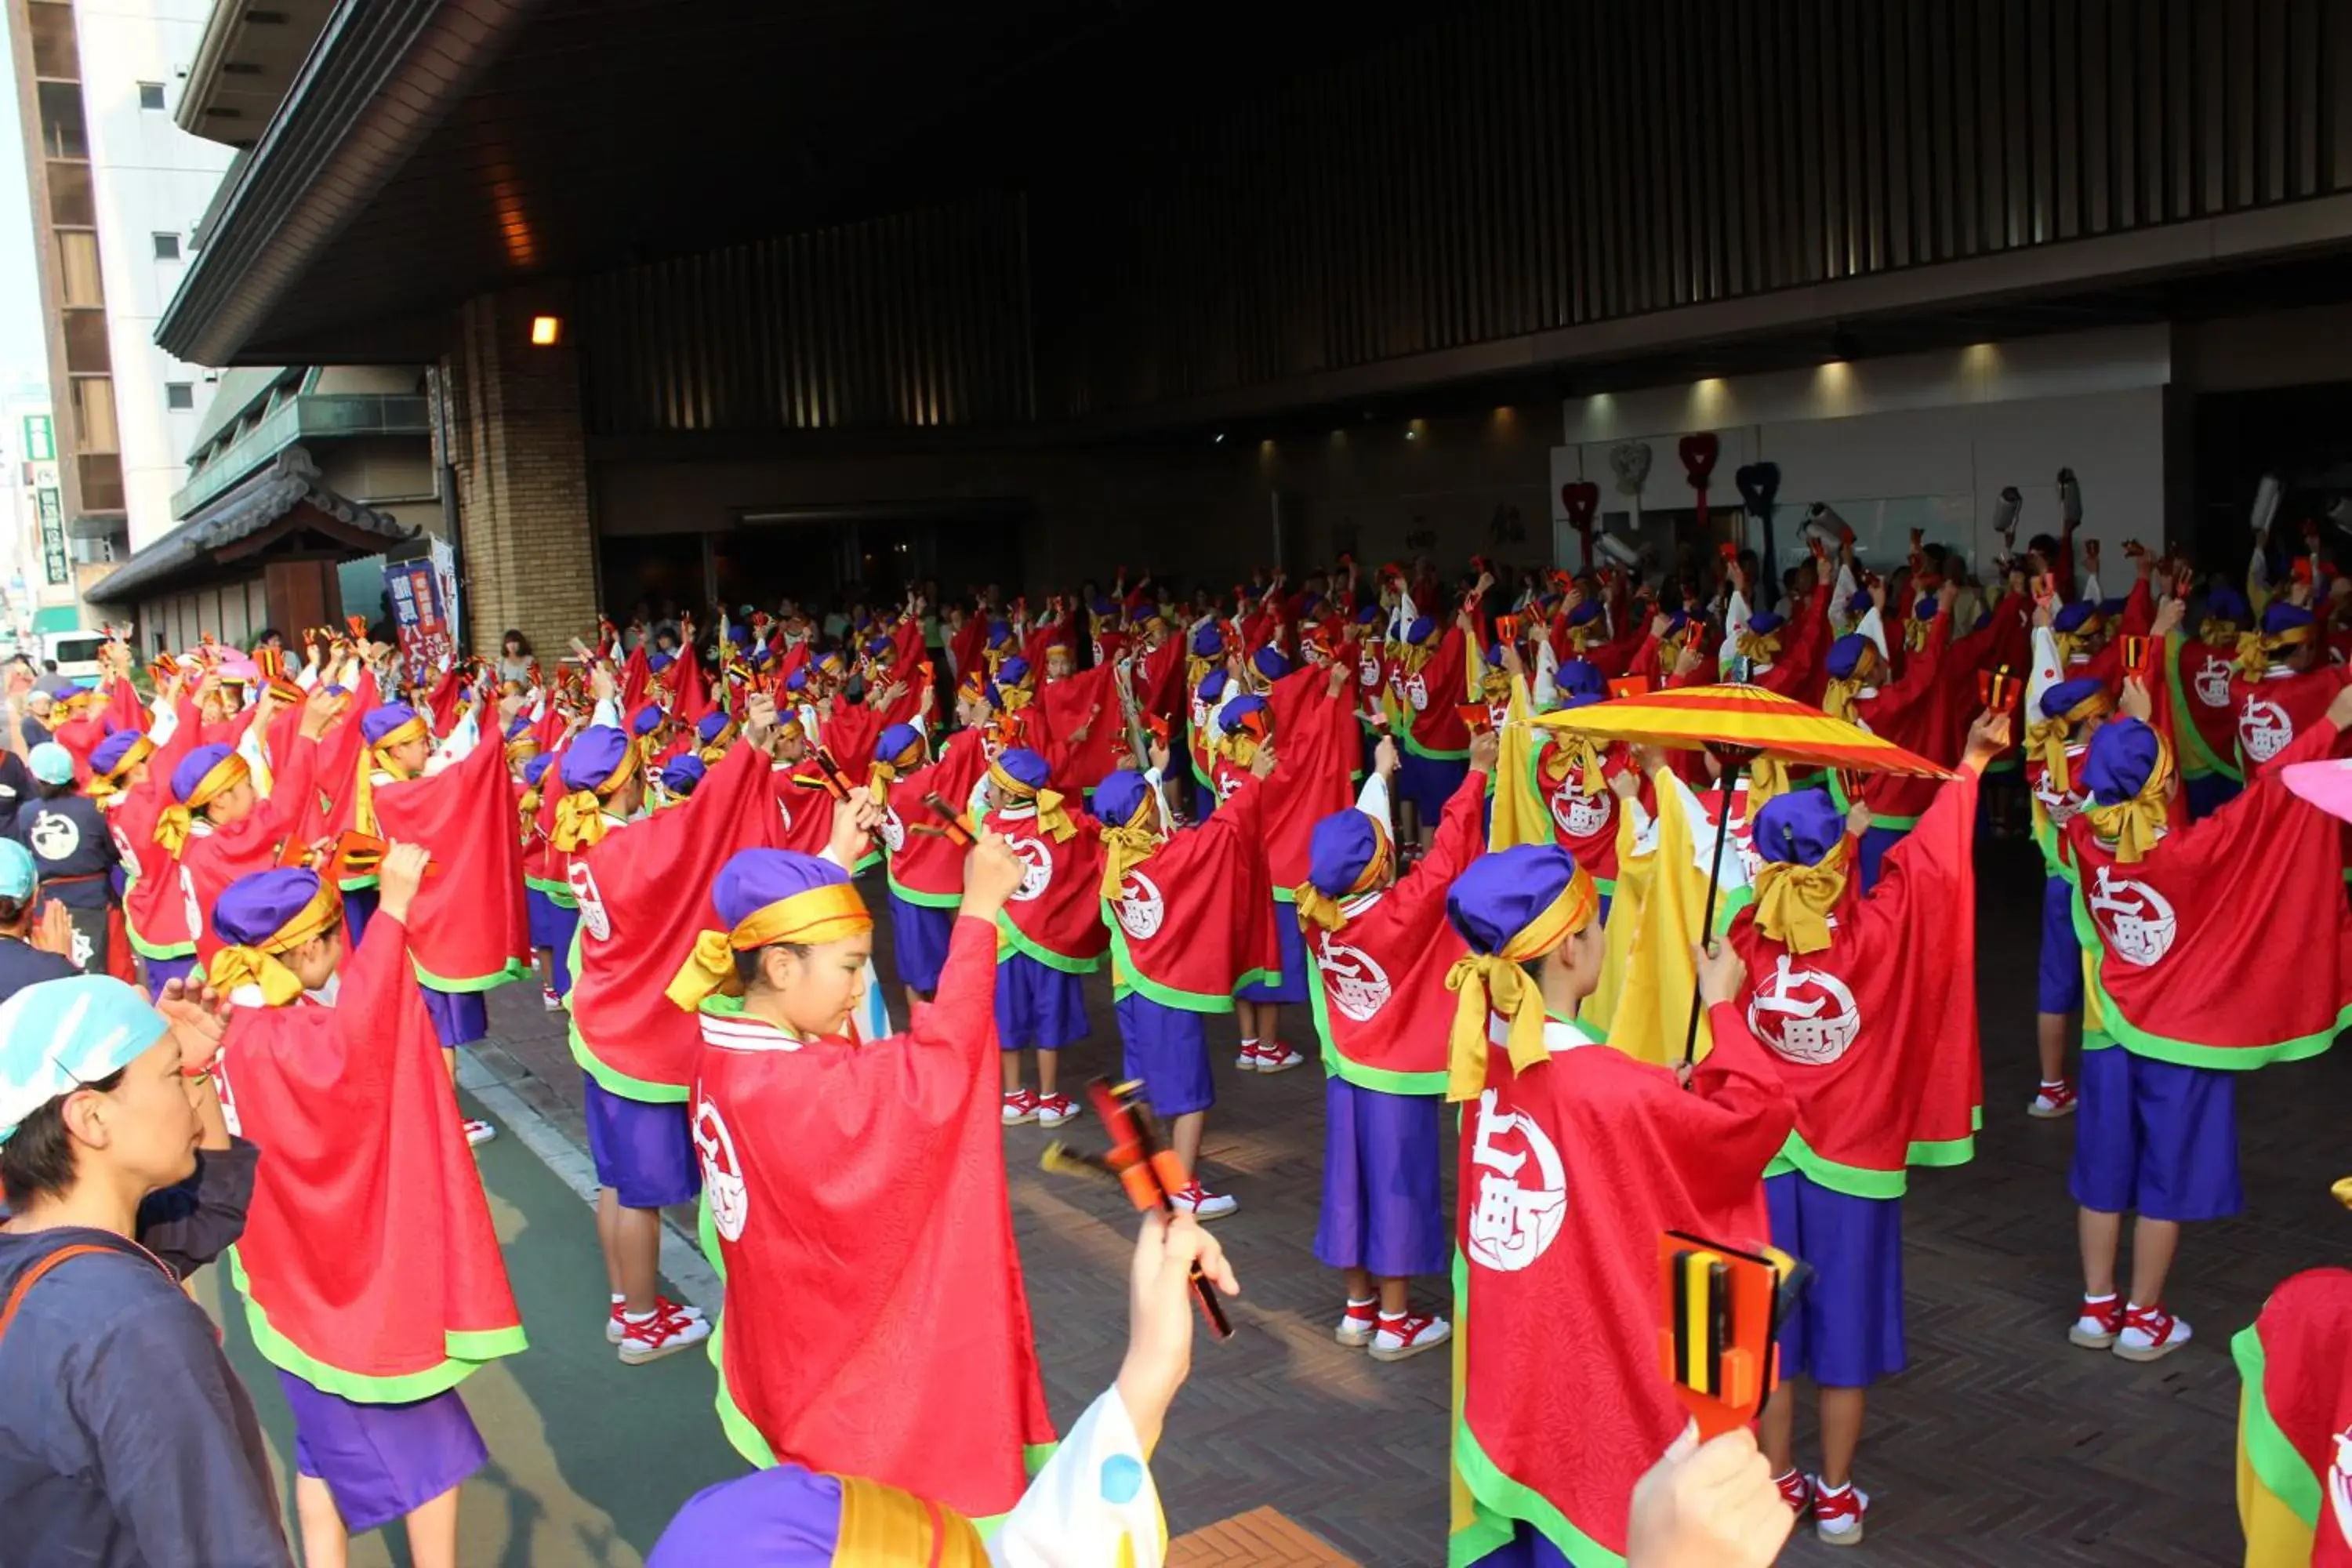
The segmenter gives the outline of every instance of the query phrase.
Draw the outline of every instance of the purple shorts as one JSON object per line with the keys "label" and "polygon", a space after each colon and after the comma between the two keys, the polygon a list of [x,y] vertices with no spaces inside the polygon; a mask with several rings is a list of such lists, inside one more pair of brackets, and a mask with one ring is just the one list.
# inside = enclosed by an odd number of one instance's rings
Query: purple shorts
{"label": "purple shorts", "polygon": [[1575,1568],[1570,1558],[1534,1524],[1525,1520],[1511,1520],[1513,1539],[1473,1561],[1472,1568]]}
{"label": "purple shorts", "polygon": [[526,886],[526,903],[530,943],[535,949],[552,951],[560,966],[565,962],[579,920],[579,912],[576,907],[566,908],[539,888]]}
{"label": "purple shorts", "polygon": [[2218,773],[2185,778],[2183,785],[2193,818],[2200,819],[2210,816],[2242,792],[2242,784]]}
{"label": "purple shorts", "polygon": [[2227,1071],[2183,1066],[2134,1054],[2121,1045],[2083,1052],[2070,1189],[2079,1205],[2105,1215],[2134,1212],[2151,1219],[2188,1222],[2230,1217],[2243,1210],[2234,1112],[2234,1075]]}
{"label": "purple shorts", "polygon": [[936,991],[948,952],[956,917],[955,910],[915,903],[892,893],[887,896],[894,941],[893,960],[900,983],[928,995]]}
{"label": "purple shorts", "polygon": [[1885,855],[1910,830],[1874,825],[1865,828],[1859,841],[1858,851],[1862,890],[1865,892],[1876,885]]}
{"label": "purple shorts", "polygon": [[694,1201],[700,1189],[700,1173],[685,1104],[641,1101],[611,1092],[585,1073],[584,1113],[589,1148],[600,1185],[613,1189],[622,1207],[651,1209]]}
{"label": "purple shorts", "polygon": [[1432,759],[1416,754],[1399,742],[1400,767],[1393,782],[1397,797],[1416,806],[1423,826],[1433,829],[1449,802],[1468,774],[1467,759]]}
{"label": "purple shorts", "polygon": [[1827,1387],[1860,1387],[1901,1372],[1906,1365],[1899,1199],[1857,1197],[1818,1184],[1799,1172],[1770,1176],[1765,1183],[1773,1245],[1808,1263],[1816,1271],[1810,1286],[1783,1320],[1779,1334],[1783,1376],[1804,1375]]}
{"label": "purple shorts", "polygon": [[2047,876],[2042,904],[2038,977],[2039,1012],[2049,1015],[2064,1015],[2080,1009],[2084,1002],[2084,951],[2072,921],[2074,886],[2062,877]]}
{"label": "purple shorts", "polygon": [[342,894],[345,929],[346,952],[355,950],[362,938],[367,924],[379,906],[379,891],[372,886],[367,888],[344,889]]}
{"label": "purple shorts", "polygon": [[485,994],[478,992],[445,992],[423,985],[422,994],[442,1047],[451,1048],[469,1045],[485,1037],[488,1034]]}
{"label": "purple shorts", "polygon": [[994,1005],[1001,1050],[1013,1050],[1026,1047],[1050,1050],[1081,1041],[1089,1031],[1079,975],[1047,965],[1017,951],[1000,959]]}
{"label": "purple shorts", "polygon": [[1440,1194],[1440,1104],[1438,1097],[1397,1095],[1364,1088],[1333,1075],[1327,1079],[1327,1131],[1323,1196],[1314,1251],[1318,1260],[1329,1268],[1360,1268],[1383,1279],[1444,1273],[1449,1265],[1452,1240]]}
{"label": "purple shorts", "polygon": [[1281,973],[1273,982],[1246,984],[1234,994],[1238,999],[1254,1003],[1300,1004],[1307,1002],[1307,960],[1296,905],[1276,899],[1273,917],[1280,954]]}
{"label": "purple shorts", "polygon": [[1156,1115],[1164,1120],[1208,1109],[1215,1099],[1202,1014],[1169,1006],[1137,993],[1117,1000],[1114,1009],[1124,1045],[1123,1070],[1127,1078],[1143,1081],[1144,1097]]}
{"label": "purple shorts", "polygon": [[348,1531],[356,1536],[389,1524],[455,1488],[486,1466],[487,1447],[455,1388],[421,1401],[403,1404],[361,1404],[320,1390],[282,1368],[278,1375],[293,1415],[296,1467],[299,1474],[324,1481]]}
{"label": "purple shorts", "polygon": [[173,980],[184,980],[194,970],[196,960],[193,954],[173,958],[142,958],[146,984],[152,998],[159,998],[164,986]]}

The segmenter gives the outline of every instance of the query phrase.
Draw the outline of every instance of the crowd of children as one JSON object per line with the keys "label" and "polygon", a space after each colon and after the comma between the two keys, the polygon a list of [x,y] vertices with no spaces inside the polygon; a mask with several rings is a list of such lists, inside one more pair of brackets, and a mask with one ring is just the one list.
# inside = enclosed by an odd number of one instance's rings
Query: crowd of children
{"label": "crowd of children", "polygon": [[[1334,1336],[1384,1363],[1454,1345],[1454,1562],[1615,1563],[1640,1551],[1636,1483],[1685,1422],[1657,1363],[1659,1235],[1795,1255],[1812,1281],[1780,1326],[1782,1371],[1819,1387],[1819,1464],[1799,1465],[1790,1396],[1769,1404],[1757,1436],[1784,1508],[1832,1545],[1862,1542],[1870,1501],[1854,1484],[1867,1388],[1906,1365],[1901,1212],[1909,1171],[1968,1161],[1981,1118],[1974,938],[1974,835],[2024,797],[2044,860],[2036,1117],[2074,1116],[2083,1288],[2071,1342],[2145,1363],[2189,1339],[2164,1296],[2182,1224],[2236,1213],[2235,1075],[2326,1048],[2352,1007],[2343,836],[2280,782],[2284,767],[2336,754],[2352,704],[2335,649],[2351,637],[2300,567],[2257,604],[2132,548],[2126,598],[2081,584],[2072,522],[1981,572],[1919,544],[1881,577],[1825,532],[1785,576],[1736,551],[1704,575],[1381,569],[1263,575],[1227,602],[1121,577],[1079,602],[905,604],[828,628],[794,609],[659,628],[604,626],[544,665],[511,633],[498,661],[438,664],[327,628],[242,654],[207,645],[139,672],[118,641],[99,688],[56,701],[0,866],[0,1168],[16,1216],[0,1237],[10,1317],[58,1253],[8,1244],[84,1225],[163,1257],[138,1202],[183,1180],[190,1145],[247,1163],[230,1279],[296,1418],[297,1513],[309,1562],[341,1563],[349,1536],[405,1519],[414,1562],[455,1562],[457,1485],[488,1458],[457,1388],[525,1338],[469,1148],[497,1132],[457,1109],[454,1053],[487,1034],[486,992],[535,976],[582,1068],[609,1300],[539,1335],[603,1331],[627,1365],[706,1346],[726,1436],[772,1482],[695,1499],[667,1562],[768,1510],[968,1554],[1063,1532],[1062,1562],[1159,1561],[1149,1477],[1114,1498],[1066,1464],[1031,1479],[1053,1443],[1006,1196],[1003,1139],[1084,1115],[1058,1057],[1095,1031],[1085,978],[1106,966],[1125,1070],[1171,1130],[1170,1224],[1148,1227],[1138,1273],[1233,1279],[1195,1224],[1237,1213],[1201,1162],[1216,1094],[1205,1018],[1235,1014],[1242,1073],[1325,1072],[1324,1171],[1314,1255],[1333,1271]],[[1712,681],[1747,682],[1851,722],[1942,768],[1944,780],[1609,739],[1611,705]],[[1061,1444],[1140,1469],[1191,1330],[1174,1284],[1157,1347]],[[2302,984],[2273,994],[2216,990],[2259,933],[2209,889],[2259,857],[2272,919],[2307,934]],[[717,1321],[659,1293],[661,1209],[693,1201],[727,1299]],[[113,1176],[114,1208],[73,1194],[111,1119],[154,1141]],[[910,1380],[959,1411],[951,1429],[889,1417]],[[228,1542],[260,1528],[232,1487],[209,1524]],[[1459,1119],[1454,1212],[1443,1202],[1441,1130]],[[892,934],[883,987],[864,872]]]}

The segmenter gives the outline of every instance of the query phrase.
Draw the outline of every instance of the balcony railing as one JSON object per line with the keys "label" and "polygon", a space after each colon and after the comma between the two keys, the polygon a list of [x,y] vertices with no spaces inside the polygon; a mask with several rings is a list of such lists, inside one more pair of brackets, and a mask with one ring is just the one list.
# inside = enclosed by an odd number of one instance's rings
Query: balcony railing
{"label": "balcony railing", "polygon": [[273,412],[213,459],[172,499],[173,521],[185,521],[205,503],[249,476],[288,447],[306,439],[388,435],[428,436],[430,429],[427,402],[422,395],[382,394],[313,394],[298,396]]}

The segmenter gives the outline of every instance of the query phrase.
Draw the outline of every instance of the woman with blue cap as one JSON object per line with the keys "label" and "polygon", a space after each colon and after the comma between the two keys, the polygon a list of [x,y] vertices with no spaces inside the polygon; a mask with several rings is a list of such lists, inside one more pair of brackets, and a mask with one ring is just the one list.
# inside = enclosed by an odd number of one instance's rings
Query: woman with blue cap
{"label": "woman with blue cap", "polygon": [[207,1067],[218,1048],[218,1026],[173,988],[161,1013],[133,988],[107,976],[77,976],[29,987],[0,1003],[0,1183],[11,1214],[0,1231],[0,1477],[11,1558],[31,1563],[233,1563],[271,1568],[292,1562],[279,1525],[269,1455],[252,1407],[205,1313],[180,1287],[195,1261],[150,1222],[149,1200],[179,1188],[228,1141],[207,1133],[197,1101],[214,1101]]}
{"label": "woman with blue cap", "polygon": [[[1948,581],[1938,586],[1922,645],[1905,655],[1898,672],[1890,657],[1882,618],[1888,590],[1883,582],[1870,586],[1873,608],[1855,631],[1830,644],[1822,709],[1932,761],[1948,762],[1960,728],[1952,719],[1953,703],[1958,700],[1955,673],[1965,670],[1973,679],[1974,658],[1950,655],[1951,606],[1958,597],[1958,585]],[[1881,858],[1932,803],[1939,781],[1878,772],[1864,775],[1850,794],[1843,779],[1833,772],[1829,785],[1841,811],[1859,805],[1871,813],[1857,858],[1858,883],[1864,891],[1875,882]]]}
{"label": "woman with blue cap", "polygon": [[1425,848],[1448,802],[1466,773],[1471,736],[1459,710],[1472,696],[1468,674],[1468,648],[1473,637],[1471,610],[1494,581],[1484,572],[1451,623],[1442,627],[1429,616],[1415,613],[1408,597],[1399,614],[1405,623],[1402,640],[1395,648],[1388,708],[1391,730],[1402,750],[1396,783],[1402,833]]}
{"label": "woman with blue cap", "polygon": [[255,1345],[275,1368],[294,1416],[297,1511],[310,1563],[342,1562],[351,1538],[404,1519],[411,1556],[421,1566],[457,1563],[457,1489],[488,1457],[456,1386],[485,1364],[524,1349],[524,1336],[456,1092],[434,1053],[435,1031],[412,969],[410,921],[430,857],[421,846],[393,844],[380,864],[378,909],[363,939],[348,945],[341,890],[312,870],[285,868],[248,874],[226,889],[212,915],[226,945],[209,968],[234,1009],[216,1069],[243,1130],[266,1150],[235,1268]]}
{"label": "woman with blue cap", "polygon": [[736,1450],[761,1468],[786,1462],[859,1475],[935,1500],[974,1520],[1007,1512],[1025,1485],[1024,1453],[1052,1440],[1011,1221],[1000,1122],[988,1112],[998,922],[1028,868],[993,833],[976,843],[937,1002],[916,1011],[906,1034],[861,1038],[873,921],[841,864],[789,851],[752,847],[731,854],[712,880],[708,905],[719,926],[698,932],[665,997],[698,1032],[691,1124],[704,1174],[705,1245],[728,1288],[719,1351],[720,1421]]}
{"label": "woman with blue cap", "polygon": [[1657,1363],[1659,1238],[1672,1229],[1752,1253],[1769,1232],[1761,1174],[1792,1127],[1790,1096],[1735,1005],[1745,971],[1727,943],[1700,956],[1697,973],[1715,1042],[1682,1086],[1675,1072],[1608,1049],[1573,1020],[1600,977],[1605,952],[1591,879],[1557,846],[1534,846],[1486,854],[1461,874],[1448,893],[1448,920],[1468,950],[1445,978],[1457,1001],[1449,1043],[1446,1099],[1465,1106],[1458,1151],[1459,1312],[1465,1327],[1454,1463],[1471,1497],[1474,1518],[1454,1535],[1455,1562],[1524,1562],[1538,1537],[1570,1563],[1626,1552],[1628,1501],[1638,1478],[1689,1419]]}
{"label": "woman with blue cap", "polygon": [[39,866],[40,882],[51,900],[64,909],[73,926],[72,955],[79,968],[89,973],[112,973],[115,967],[114,933],[118,908],[111,879],[121,856],[97,803],[76,787],[73,758],[64,746],[53,742],[34,747],[28,763],[39,785],[38,801],[18,810],[8,835],[29,848]]}
{"label": "woman with blue cap", "polygon": [[[1780,1324],[1781,1376],[1810,1376],[1821,1390],[1822,1469],[1809,1481],[1793,1465],[1793,1392],[1767,1405],[1761,1439],[1785,1500],[1830,1545],[1859,1543],[1870,1500],[1852,1484],[1867,1386],[1905,1368],[1901,1203],[1909,1166],[1955,1166],[1972,1158],[1982,1083],[1976,1012],[1974,837],[1981,773],[2009,742],[2009,717],[1987,711],[1975,721],[1960,767],[1916,828],[1887,853],[1879,884],[1863,895],[1850,874],[1853,839],[1825,790],[1778,795],[1754,818],[1755,900],[1736,916],[1727,936],[1748,973],[1745,1017],[1796,1100],[1796,1126],[1766,1175],[1772,1244],[1812,1266],[1815,1280]],[[1943,962],[1918,963],[1909,956],[1938,949]]]}
{"label": "woman with blue cap", "polygon": [[2114,709],[2114,697],[2105,682],[2093,676],[2054,680],[2055,661],[2038,661],[2026,698],[2032,715],[2026,732],[2026,779],[2032,808],[2034,841],[2043,856],[2045,872],[2038,970],[2037,1039],[2041,1080],[2028,1114],[2047,1120],[2074,1113],[2076,1091],[2065,1070],[2070,1017],[2083,1008],[2084,954],[2073,925],[2073,890],[2065,873],[2063,840],[2065,826],[2089,801],[2080,773],[2093,735]]}
{"label": "woman with blue cap", "polygon": [[1230,678],[1223,667],[1209,669],[1192,688],[1187,738],[1194,782],[1195,817],[1202,820],[1213,813],[1217,798],[1213,774],[1221,735],[1217,717],[1227,702]]}
{"label": "woman with blue cap", "polygon": [[532,756],[520,766],[521,793],[518,800],[523,844],[522,866],[527,914],[537,966],[542,977],[543,1010],[559,1011],[571,986],[570,955],[578,920],[578,904],[562,876],[562,868],[553,862],[549,837],[552,826],[546,808],[552,805],[545,777],[556,764],[570,736],[555,750]]}
{"label": "woman with blue cap", "polygon": [[[2243,1207],[2233,1108],[2237,1074],[2322,1053],[2352,1020],[2352,915],[2345,904],[2341,826],[2296,797],[2279,778],[2284,768],[2336,754],[2352,717],[2352,687],[2340,688],[2323,712],[2249,779],[2245,792],[2200,822],[2181,821],[2171,746],[2148,721],[2154,703],[2137,680],[2126,687],[2121,710],[2094,734],[2082,773],[2091,801],[2067,826],[2064,847],[2074,877],[2076,929],[2092,958],[2091,990],[2111,1043],[2098,1048],[2086,1037],[2070,1186],[2077,1204],[2084,1293],[2069,1341],[2137,1363],[2158,1360],[2189,1341],[2191,1330],[2162,1300],[2183,1223],[2231,1217]],[[2296,933],[2292,983],[2244,984],[2277,969],[2264,939]],[[2261,919],[2215,890],[2242,886],[2251,866],[2262,868]],[[2127,1296],[2116,1290],[2123,1214],[2137,1213]]]}

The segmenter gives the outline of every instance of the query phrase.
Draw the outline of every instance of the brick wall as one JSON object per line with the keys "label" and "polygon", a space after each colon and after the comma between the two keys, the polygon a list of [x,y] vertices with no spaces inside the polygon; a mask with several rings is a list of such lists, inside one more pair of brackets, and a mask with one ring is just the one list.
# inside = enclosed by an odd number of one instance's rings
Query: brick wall
{"label": "brick wall", "polygon": [[463,543],[463,586],[468,639],[477,652],[494,655],[506,628],[520,628],[546,660],[562,654],[571,637],[589,637],[596,622],[595,553],[581,414],[577,354],[570,342],[542,348],[529,342],[532,315],[542,311],[566,315],[561,298],[540,289],[478,297],[461,308],[456,351],[442,368],[452,400],[453,452]]}

